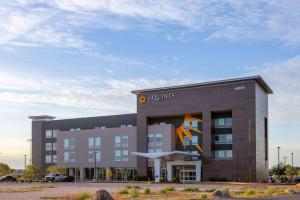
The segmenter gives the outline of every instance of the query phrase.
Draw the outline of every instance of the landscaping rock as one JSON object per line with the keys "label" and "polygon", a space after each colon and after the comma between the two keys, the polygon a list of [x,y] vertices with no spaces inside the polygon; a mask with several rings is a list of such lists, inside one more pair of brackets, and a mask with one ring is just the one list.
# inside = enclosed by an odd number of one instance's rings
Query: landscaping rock
{"label": "landscaping rock", "polygon": [[103,190],[98,190],[96,193],[96,199],[94,200],[113,200],[113,199],[109,193],[105,190],[101,189]]}
{"label": "landscaping rock", "polygon": [[222,192],[220,190],[216,190],[216,191],[212,193],[212,197],[215,198],[221,198],[222,196]]}

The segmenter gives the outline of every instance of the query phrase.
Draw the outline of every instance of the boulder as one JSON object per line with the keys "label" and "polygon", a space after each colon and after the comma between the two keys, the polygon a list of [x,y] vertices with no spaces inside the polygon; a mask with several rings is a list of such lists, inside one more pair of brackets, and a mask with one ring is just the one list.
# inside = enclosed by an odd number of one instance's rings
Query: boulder
{"label": "boulder", "polygon": [[230,198],[230,194],[229,191],[222,191],[222,198]]}
{"label": "boulder", "polygon": [[113,200],[112,196],[105,190],[103,188],[102,190],[98,190],[96,193],[96,199],[94,200]]}
{"label": "boulder", "polygon": [[212,197],[215,198],[222,198],[222,191],[218,190],[216,190],[216,191],[212,193]]}

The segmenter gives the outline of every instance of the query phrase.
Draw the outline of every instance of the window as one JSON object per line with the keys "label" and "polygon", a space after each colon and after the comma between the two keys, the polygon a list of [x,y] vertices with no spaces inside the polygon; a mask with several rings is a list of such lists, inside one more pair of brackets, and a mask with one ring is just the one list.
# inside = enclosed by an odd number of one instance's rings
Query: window
{"label": "window", "polygon": [[128,136],[122,136],[122,147],[128,147]]}
{"label": "window", "polygon": [[57,143],[55,141],[52,145],[53,150],[56,151],[57,149]]}
{"label": "window", "polygon": [[184,136],[184,145],[190,145],[190,140],[188,136]]}
{"label": "window", "polygon": [[160,125],[166,125],[166,122],[160,122]]}
{"label": "window", "polygon": [[65,138],[64,141],[64,149],[69,149],[70,147],[69,138]]}
{"label": "window", "polygon": [[130,124],[128,125],[126,126],[128,127],[132,127],[134,126]]}
{"label": "window", "polygon": [[46,151],[52,151],[52,143],[46,143]]}
{"label": "window", "polygon": [[226,134],[226,144],[232,144],[232,134]]}
{"label": "window", "polygon": [[226,159],[232,159],[232,150],[226,150],[225,155],[226,153]]}
{"label": "window", "polygon": [[221,134],[219,135],[215,135],[215,144],[225,144],[226,136],[225,134]]}
{"label": "window", "polygon": [[46,163],[52,163],[52,155],[46,155],[45,160]]}
{"label": "window", "polygon": [[162,151],[162,149],[161,148],[157,148],[156,151],[156,153],[161,153]]}
{"label": "window", "polygon": [[122,125],[119,127],[123,128],[127,126],[126,125]]}
{"label": "window", "polygon": [[190,122],[188,121],[184,121],[184,129],[188,130],[189,128],[190,130]]}
{"label": "window", "polygon": [[102,129],[102,130],[107,128],[105,126],[101,126],[100,129]]}
{"label": "window", "polygon": [[115,161],[121,161],[121,150],[115,150]]}
{"label": "window", "polygon": [[57,133],[58,135],[59,130],[53,130],[53,138],[57,138]]}
{"label": "window", "polygon": [[149,146],[153,146],[154,144],[154,135],[153,134],[149,134],[148,137],[148,144]]}
{"label": "window", "polygon": [[194,129],[198,129],[198,121],[192,121],[192,128]]}
{"label": "window", "polygon": [[70,138],[70,149],[75,149],[75,138]]}
{"label": "window", "polygon": [[57,155],[53,155],[53,163],[57,163]]}
{"label": "window", "polygon": [[64,152],[64,162],[69,162],[69,152]]}
{"label": "window", "polygon": [[128,150],[122,150],[122,161],[128,161]]}
{"label": "window", "polygon": [[101,138],[99,137],[95,137],[95,148],[100,148],[101,146]]}
{"label": "window", "polygon": [[223,160],[228,159],[228,160],[232,159],[232,150],[216,150],[215,153],[215,159]]}
{"label": "window", "polygon": [[162,134],[156,134],[155,137],[155,142],[156,146],[161,146],[162,144]]}
{"label": "window", "polygon": [[75,131],[80,131],[82,129],[80,128],[76,128]]}
{"label": "window", "polygon": [[[197,156],[192,156],[192,160],[199,160],[199,157]],[[193,154],[198,155],[200,153],[197,151],[192,151]]]}
{"label": "window", "polygon": [[198,136],[192,136],[192,145],[194,145],[198,144]]}
{"label": "window", "polygon": [[88,147],[90,148],[94,148],[94,137],[89,137],[88,140]]}
{"label": "window", "polygon": [[232,118],[226,118],[225,121],[226,127],[232,127]]}
{"label": "window", "polygon": [[224,127],[225,125],[225,119],[223,118],[218,118],[214,120],[214,123],[215,127],[218,127],[216,128],[220,127]]}
{"label": "window", "polygon": [[100,129],[100,127],[94,127],[94,129]]}
{"label": "window", "polygon": [[71,162],[75,162],[75,152],[73,151],[69,153],[69,161]]}
{"label": "window", "polygon": [[154,149],[148,149],[148,153],[154,153]]}
{"label": "window", "polygon": [[121,136],[115,136],[115,147],[121,147]]}
{"label": "window", "polygon": [[101,151],[96,151],[96,162],[100,162],[101,160]]}
{"label": "window", "polygon": [[52,130],[46,130],[46,138],[52,138]]}
{"label": "window", "polygon": [[75,128],[71,128],[70,131],[75,131]]}

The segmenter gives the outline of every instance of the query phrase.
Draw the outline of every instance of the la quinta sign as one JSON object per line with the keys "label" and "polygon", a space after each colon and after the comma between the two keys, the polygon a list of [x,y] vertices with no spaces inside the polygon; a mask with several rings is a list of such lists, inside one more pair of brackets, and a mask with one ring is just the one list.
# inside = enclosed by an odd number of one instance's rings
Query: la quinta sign
{"label": "la quinta sign", "polygon": [[158,102],[167,101],[173,99],[177,98],[176,97],[174,93],[155,93],[157,94],[152,94],[148,96],[142,95],[139,96],[139,103],[142,104],[146,104],[148,102]]}

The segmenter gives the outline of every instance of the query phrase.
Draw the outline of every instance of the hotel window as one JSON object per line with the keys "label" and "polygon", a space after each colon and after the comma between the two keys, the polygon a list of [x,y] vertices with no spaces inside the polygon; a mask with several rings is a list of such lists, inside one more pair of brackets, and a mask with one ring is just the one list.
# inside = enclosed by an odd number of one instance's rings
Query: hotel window
{"label": "hotel window", "polygon": [[219,135],[215,135],[215,144],[225,144],[226,139],[226,135],[225,134],[221,134]]}
{"label": "hotel window", "polygon": [[46,155],[45,158],[45,162],[48,163],[52,163],[52,155]]}
{"label": "hotel window", "polygon": [[[197,156],[192,156],[192,160],[198,160],[200,158]],[[193,154],[198,155],[200,153],[197,151],[192,151]]]}
{"label": "hotel window", "polygon": [[121,161],[121,150],[115,150],[115,161]]}
{"label": "hotel window", "polygon": [[95,148],[100,148],[101,146],[101,138],[99,137],[95,137]]}
{"label": "hotel window", "polygon": [[127,136],[122,136],[122,147],[128,147],[128,136],[126,135]]}
{"label": "hotel window", "polygon": [[127,126],[126,125],[122,125],[119,127],[123,128]]}
{"label": "hotel window", "polygon": [[226,160],[224,159],[228,160],[232,159],[232,150],[216,150],[215,153],[215,159],[222,160]]}
{"label": "hotel window", "polygon": [[52,138],[52,130],[46,130],[46,138]]}
{"label": "hotel window", "polygon": [[190,128],[190,122],[188,121],[184,121],[184,128],[185,130],[189,130]]}
{"label": "hotel window", "polygon": [[232,134],[226,134],[226,144],[232,144]]}
{"label": "hotel window", "polygon": [[57,150],[57,143],[55,141],[52,145],[52,147],[54,151]]}
{"label": "hotel window", "polygon": [[192,121],[192,128],[194,129],[198,129],[198,121]]}
{"label": "hotel window", "polygon": [[162,149],[160,148],[156,148],[156,152],[155,150],[156,153],[161,153],[162,151]]}
{"label": "hotel window", "polygon": [[52,143],[46,143],[46,147],[45,145],[46,148],[46,151],[52,151]]}
{"label": "hotel window", "polygon": [[57,155],[53,155],[53,163],[57,163]]}
{"label": "hotel window", "polygon": [[148,153],[154,153],[154,149],[148,149]]}
{"label": "hotel window", "polygon": [[59,130],[53,130],[53,138],[57,138],[57,133],[58,135]]}
{"label": "hotel window", "polygon": [[70,138],[70,149],[75,149],[75,138]]}
{"label": "hotel window", "polygon": [[107,128],[105,126],[101,126],[100,129],[102,129],[102,130]]}
{"label": "hotel window", "polygon": [[73,151],[69,153],[69,161],[71,162],[75,162],[75,152]]}
{"label": "hotel window", "polygon": [[115,147],[121,147],[121,136],[115,136]]}
{"label": "hotel window", "polygon": [[149,134],[148,137],[148,146],[153,146],[154,144],[154,135],[153,134]]}
{"label": "hotel window", "polygon": [[198,144],[198,136],[192,136],[192,145],[194,145]]}
{"label": "hotel window", "polygon": [[69,152],[64,152],[64,162],[69,162]]}
{"label": "hotel window", "polygon": [[155,142],[156,146],[161,146],[162,144],[162,134],[156,134],[155,137]]}
{"label": "hotel window", "polygon": [[64,149],[69,149],[70,145],[69,140],[69,138],[65,138],[64,141]]}
{"label": "hotel window", "polygon": [[128,125],[126,126],[128,127],[132,127],[134,126],[130,124]]}
{"label": "hotel window", "polygon": [[71,128],[70,131],[75,131],[75,128]]}
{"label": "hotel window", "polygon": [[75,131],[80,131],[82,129],[80,128],[76,128]]}
{"label": "hotel window", "polygon": [[190,145],[190,140],[188,136],[184,136],[184,145]]}
{"label": "hotel window", "polygon": [[88,140],[88,147],[90,148],[94,148],[94,137],[89,137]]}
{"label": "hotel window", "polygon": [[225,127],[225,119],[223,118],[218,118],[214,120],[214,126],[217,128]]}
{"label": "hotel window", "polygon": [[128,161],[128,150],[122,150],[122,161]]}
{"label": "hotel window", "polygon": [[226,153],[226,159],[232,159],[232,150],[226,150],[225,155]]}
{"label": "hotel window", "polygon": [[232,118],[225,118],[225,121],[226,127],[232,127]]}

